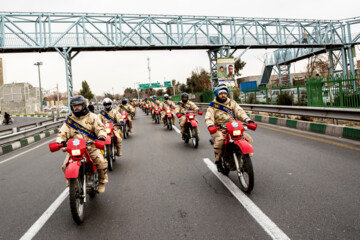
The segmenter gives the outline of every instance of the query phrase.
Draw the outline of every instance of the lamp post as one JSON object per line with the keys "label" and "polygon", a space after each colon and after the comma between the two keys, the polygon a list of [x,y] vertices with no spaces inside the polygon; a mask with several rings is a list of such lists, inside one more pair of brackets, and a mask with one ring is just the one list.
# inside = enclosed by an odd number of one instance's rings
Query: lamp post
{"label": "lamp post", "polygon": [[[135,86],[136,84],[140,84],[140,82],[136,82],[136,83],[134,83],[134,86],[137,91],[137,95],[138,95],[138,102],[140,98],[139,96],[139,87],[137,89],[136,86]],[[139,85],[138,85],[139,86]]]}
{"label": "lamp post", "polygon": [[40,65],[43,65],[43,62],[37,62],[33,64],[36,66],[38,66],[38,71],[39,81],[40,97],[40,106],[41,112],[43,111],[42,98],[41,82],[40,71]]}

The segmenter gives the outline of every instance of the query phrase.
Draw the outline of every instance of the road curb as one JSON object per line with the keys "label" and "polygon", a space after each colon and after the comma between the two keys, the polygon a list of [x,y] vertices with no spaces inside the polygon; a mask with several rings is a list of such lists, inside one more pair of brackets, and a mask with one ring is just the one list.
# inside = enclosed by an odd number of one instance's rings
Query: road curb
{"label": "road curb", "polygon": [[[52,118],[52,117],[51,113],[50,115],[42,114],[15,114],[12,116],[17,117],[41,117],[48,118]],[[66,116],[69,114],[60,114],[60,117]]]}
{"label": "road curb", "polygon": [[0,147],[0,155],[2,155],[10,152],[22,147],[24,147],[30,144],[38,141],[42,139],[58,133],[59,130],[57,128],[41,133],[42,134],[37,134],[33,136],[17,141],[10,144],[6,145]]}
{"label": "road curb", "polygon": [[292,128],[310,132],[319,133],[332,136],[339,137],[360,141],[360,128],[352,127],[340,126],[331,124],[319,123],[305,121],[274,117],[265,116],[253,114],[248,114],[253,121],[261,122]]}

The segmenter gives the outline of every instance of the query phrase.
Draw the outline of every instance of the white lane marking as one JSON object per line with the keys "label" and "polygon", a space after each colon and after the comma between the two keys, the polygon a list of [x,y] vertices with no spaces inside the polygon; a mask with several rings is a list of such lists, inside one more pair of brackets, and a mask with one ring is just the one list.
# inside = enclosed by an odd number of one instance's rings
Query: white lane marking
{"label": "white lane marking", "polygon": [[207,166],[219,179],[228,189],[238,200],[249,213],[259,224],[268,234],[272,239],[284,240],[290,239],[274,222],[262,212],[260,208],[259,208],[227,177],[217,171],[215,164],[208,158],[204,158],[203,160]]}
{"label": "white lane marking", "polygon": [[6,159],[0,162],[0,164],[7,162],[17,157],[29,152],[42,146],[49,143],[50,142],[55,140],[56,139],[52,139],[50,140],[45,142],[24,152],[20,153],[16,155]]}
{"label": "white lane marking", "polygon": [[62,203],[67,197],[69,191],[67,187],[59,196],[50,206],[41,216],[29,229],[21,238],[20,240],[31,240],[41,229],[56,210]]}
{"label": "white lane marking", "polygon": [[173,126],[174,130],[178,133],[180,134],[181,133],[179,129],[174,125]]}

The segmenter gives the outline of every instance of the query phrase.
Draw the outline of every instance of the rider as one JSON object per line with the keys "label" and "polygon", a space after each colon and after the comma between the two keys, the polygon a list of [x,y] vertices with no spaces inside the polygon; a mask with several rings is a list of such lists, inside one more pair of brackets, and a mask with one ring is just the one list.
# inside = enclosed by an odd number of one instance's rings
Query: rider
{"label": "rider", "polygon": [[122,101],[118,108],[118,112],[120,113],[124,111],[127,112],[128,116],[129,128],[129,132],[132,132],[132,117],[131,117],[133,112],[135,112],[135,110],[129,103],[128,105],[128,100],[124,97],[123,97]]}
{"label": "rider", "polygon": [[152,109],[152,119],[154,122],[155,118],[154,119],[155,115],[155,109],[154,111],[155,106],[158,106],[160,110],[160,106],[161,102],[157,99],[156,95],[153,95],[152,100],[150,105]]}
{"label": "rider", "polygon": [[131,114],[133,118],[135,117],[136,103],[134,100],[134,99],[129,98],[129,104],[132,106],[133,110]]}
{"label": "rider", "polygon": [[[160,109],[163,109],[164,111],[162,113],[163,126],[165,127],[165,113],[166,115],[165,110],[168,106],[169,107],[172,109],[176,107],[175,103],[169,99],[169,95],[167,94],[164,95],[164,100],[160,105]],[[174,125],[175,123],[175,118],[173,114],[173,119],[172,121]]]}
{"label": "rider", "polygon": [[[207,110],[205,117],[205,122],[211,135],[214,140],[214,145],[215,161],[217,168],[219,172],[223,172],[224,169],[221,163],[221,157],[223,152],[223,148],[225,140],[225,134],[221,130],[216,127],[219,125],[223,125],[230,121],[234,121],[236,117],[240,121],[250,123],[254,123],[247,115],[245,112],[235,101],[228,98],[228,89],[225,84],[221,84],[214,88],[215,97],[214,101],[210,104]],[[252,143],[253,141],[250,135],[244,132],[244,137],[248,142]]]}
{"label": "rider", "polygon": [[[83,138],[87,141],[91,140],[95,140],[94,135],[98,140],[105,141],[107,135],[103,124],[97,115],[88,111],[85,98],[80,95],[71,98],[70,104],[73,115],[69,115],[65,122],[60,129],[57,136],[56,141],[58,144],[64,143],[66,144],[67,140],[71,138]],[[106,158],[105,160],[100,150],[93,145],[87,147],[87,150],[90,156],[98,170],[99,181],[98,192],[103,194],[105,191],[105,183],[108,183],[107,168],[108,164]],[[65,172],[67,164],[69,160],[69,155],[68,153],[62,166],[62,170]],[[67,183],[68,186],[68,180]]]}
{"label": "rider", "polygon": [[[181,101],[177,103],[175,111],[176,114],[179,119],[179,124],[181,128],[181,130],[182,138],[185,139],[185,131],[186,115],[185,117],[186,112],[190,110],[194,111],[199,112],[199,109],[193,102],[189,101],[189,95],[185,92],[181,94]],[[198,126],[197,130],[198,134],[200,132],[199,128]]]}
{"label": "rider", "polygon": [[[100,120],[104,123],[123,123],[123,117],[117,110],[112,108],[112,104],[113,104],[112,100],[109,98],[105,98],[103,101],[104,110],[101,110],[99,114]],[[117,156],[122,156],[121,148],[122,140],[122,139],[120,135],[120,131],[119,127],[114,127],[114,134],[117,140],[116,144],[117,152]]]}

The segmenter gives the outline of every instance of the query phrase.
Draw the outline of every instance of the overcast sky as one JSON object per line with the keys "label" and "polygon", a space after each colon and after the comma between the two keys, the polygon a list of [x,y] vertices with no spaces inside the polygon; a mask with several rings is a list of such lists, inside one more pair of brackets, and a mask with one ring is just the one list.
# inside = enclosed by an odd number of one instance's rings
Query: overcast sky
{"label": "overcast sky", "polygon": [[[63,0],[59,1],[39,0],[14,0],[8,1],[2,0],[1,5],[1,12],[76,12],[105,13],[142,14],[198,15],[205,16],[259,17],[278,18],[323,19],[340,19],[359,16],[360,1],[352,0],[337,1],[333,0],[306,0],[298,1],[282,0],[230,1],[188,0],[176,1],[154,0],[150,1],[140,0],[131,1],[117,0]],[[150,58],[152,81],[160,81],[175,79],[183,83],[195,68],[202,67],[209,71],[209,60],[205,50],[192,51],[188,50],[181,51],[153,51],[81,52],[72,62],[73,70],[74,90],[80,90],[82,80],[87,80],[93,92],[102,95],[104,91],[122,93],[124,87],[134,87],[135,82],[148,82],[147,57]],[[57,53],[28,53],[24,54],[0,54],[4,61],[5,83],[18,82],[28,82],[38,87],[38,74],[34,62],[41,61],[45,64],[41,68],[42,87],[46,89],[54,88],[58,82],[60,91],[66,91],[65,70],[65,64],[63,58]],[[241,59],[248,63],[242,73],[244,76],[251,75],[260,75],[263,65],[260,60],[266,51],[250,50]],[[303,64],[296,64],[296,71],[303,70]]]}

